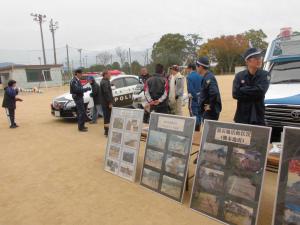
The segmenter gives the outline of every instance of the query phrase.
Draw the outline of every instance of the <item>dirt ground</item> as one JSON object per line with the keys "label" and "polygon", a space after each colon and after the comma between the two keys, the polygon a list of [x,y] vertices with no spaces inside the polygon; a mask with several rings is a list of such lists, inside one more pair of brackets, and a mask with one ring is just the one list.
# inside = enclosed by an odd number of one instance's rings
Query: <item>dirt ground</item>
{"label": "dirt ground", "polygon": [[[8,128],[8,123],[3,109],[0,115],[0,138],[1,142],[0,153],[0,225],[137,225],[189,225],[193,224],[206,225],[217,225],[221,223],[212,220],[193,211],[188,207],[189,203],[190,191],[185,193],[184,204],[182,205],[143,188],[138,183],[144,151],[144,142],[141,147],[139,158],[137,179],[135,183],[131,183],[104,171],[104,156],[107,139],[103,135],[103,124],[101,119],[97,125],[88,125],[89,133],[78,133],[76,123],[53,118],[50,112],[50,103],[52,98],[67,91],[67,87],[45,89],[43,94],[26,93],[20,95],[25,101],[17,106],[16,118],[20,128],[12,130]],[[264,185],[258,225],[270,225],[276,189],[277,174],[267,172]],[[218,76],[224,108],[221,117],[222,121],[232,121],[235,108],[235,103],[231,97],[232,76]],[[2,95],[0,100],[2,104]]]}

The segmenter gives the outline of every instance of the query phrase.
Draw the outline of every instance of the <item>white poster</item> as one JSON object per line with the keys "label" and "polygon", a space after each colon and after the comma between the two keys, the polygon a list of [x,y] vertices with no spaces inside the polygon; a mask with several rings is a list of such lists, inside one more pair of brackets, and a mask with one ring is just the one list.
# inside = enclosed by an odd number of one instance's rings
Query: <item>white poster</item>
{"label": "white poster", "polygon": [[178,118],[168,117],[160,116],[158,120],[158,124],[157,127],[162,129],[166,129],[176,131],[182,132],[184,131],[185,121],[184,119]]}

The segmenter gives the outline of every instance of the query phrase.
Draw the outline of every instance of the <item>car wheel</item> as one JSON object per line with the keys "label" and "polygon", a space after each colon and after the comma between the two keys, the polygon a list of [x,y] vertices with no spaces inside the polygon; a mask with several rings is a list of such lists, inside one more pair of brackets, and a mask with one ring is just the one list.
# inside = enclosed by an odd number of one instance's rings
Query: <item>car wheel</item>
{"label": "car wheel", "polygon": [[89,122],[90,121],[92,120],[93,112],[93,108],[87,108],[86,111],[86,116]]}

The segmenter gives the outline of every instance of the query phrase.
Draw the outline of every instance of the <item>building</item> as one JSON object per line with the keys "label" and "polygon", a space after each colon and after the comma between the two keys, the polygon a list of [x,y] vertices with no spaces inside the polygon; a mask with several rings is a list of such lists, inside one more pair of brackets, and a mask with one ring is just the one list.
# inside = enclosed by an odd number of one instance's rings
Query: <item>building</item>
{"label": "building", "polygon": [[12,79],[17,81],[18,87],[23,88],[33,88],[35,87],[40,88],[57,86],[61,86],[63,83],[63,65],[59,64],[55,65],[29,65],[11,64],[0,67],[0,79],[3,87],[7,86],[7,82]]}

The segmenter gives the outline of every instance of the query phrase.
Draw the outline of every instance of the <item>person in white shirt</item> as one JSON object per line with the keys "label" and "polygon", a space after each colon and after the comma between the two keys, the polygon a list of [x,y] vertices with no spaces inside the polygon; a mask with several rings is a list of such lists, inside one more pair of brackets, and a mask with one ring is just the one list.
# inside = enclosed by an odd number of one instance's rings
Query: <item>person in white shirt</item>
{"label": "person in white shirt", "polygon": [[169,102],[170,106],[171,114],[180,115],[182,115],[182,101],[184,90],[184,78],[179,71],[179,67],[177,65],[173,65],[173,66],[169,68],[171,74],[169,78],[169,86],[170,90],[169,95]]}

